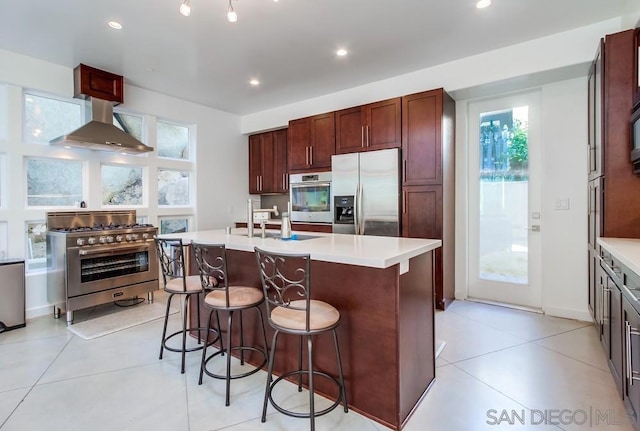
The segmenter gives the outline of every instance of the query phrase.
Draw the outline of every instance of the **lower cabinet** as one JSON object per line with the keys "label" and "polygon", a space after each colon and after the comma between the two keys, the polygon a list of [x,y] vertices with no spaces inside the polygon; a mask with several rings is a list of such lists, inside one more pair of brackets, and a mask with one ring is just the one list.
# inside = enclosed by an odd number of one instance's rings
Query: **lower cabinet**
{"label": "lower cabinet", "polygon": [[602,325],[601,342],[608,360],[608,364],[620,395],[623,393],[622,388],[624,357],[622,338],[623,331],[622,324],[622,295],[621,291],[622,281],[622,274],[621,270],[611,256],[605,253],[602,262],[602,267],[604,270],[603,306]]}
{"label": "lower cabinet", "polygon": [[629,300],[625,297],[622,305],[625,363],[626,364],[623,376],[625,406],[634,423],[634,429],[640,429],[639,414],[640,416],[640,314],[634,309]]}

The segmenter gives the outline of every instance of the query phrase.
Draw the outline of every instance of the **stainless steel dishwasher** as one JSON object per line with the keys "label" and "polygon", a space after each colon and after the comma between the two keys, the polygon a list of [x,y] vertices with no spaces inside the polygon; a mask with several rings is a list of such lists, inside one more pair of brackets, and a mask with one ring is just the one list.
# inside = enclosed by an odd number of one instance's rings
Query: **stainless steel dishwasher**
{"label": "stainless steel dishwasher", "polygon": [[25,319],[25,262],[21,259],[8,259],[4,260],[0,260],[0,333],[9,330],[26,326]]}

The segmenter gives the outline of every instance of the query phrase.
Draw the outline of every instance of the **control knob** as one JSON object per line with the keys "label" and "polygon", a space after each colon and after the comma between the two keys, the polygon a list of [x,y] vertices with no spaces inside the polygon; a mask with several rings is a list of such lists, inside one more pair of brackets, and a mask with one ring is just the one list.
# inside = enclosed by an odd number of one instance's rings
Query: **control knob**
{"label": "control knob", "polygon": [[147,239],[149,238],[149,234],[147,233],[143,233],[142,236],[143,239]]}
{"label": "control knob", "polygon": [[131,234],[127,234],[125,238],[126,238],[126,241],[132,241],[132,236]]}
{"label": "control knob", "polygon": [[101,236],[100,238],[99,236],[99,241],[101,244],[105,244],[107,241],[107,237],[103,236]]}
{"label": "control knob", "polygon": [[82,238],[78,238],[76,242],[77,245],[79,246],[83,246],[85,242],[86,241]]}
{"label": "control knob", "polygon": [[91,245],[92,245],[96,243],[96,239],[94,237],[90,237],[87,239],[87,243]]}
{"label": "control knob", "polygon": [[123,240],[123,236],[122,235],[118,235],[115,237],[115,241],[117,242],[121,242]]}
{"label": "control knob", "polygon": [[112,243],[114,240],[113,236],[107,236],[106,238],[106,242],[108,243]]}
{"label": "control knob", "polygon": [[132,238],[133,240],[137,240],[138,238],[138,234],[132,234]]}

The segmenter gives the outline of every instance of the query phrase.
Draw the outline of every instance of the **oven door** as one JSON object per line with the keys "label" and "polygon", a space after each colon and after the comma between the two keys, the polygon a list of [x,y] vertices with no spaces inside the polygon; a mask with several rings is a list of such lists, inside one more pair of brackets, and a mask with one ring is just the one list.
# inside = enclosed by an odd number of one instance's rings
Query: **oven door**
{"label": "oven door", "polygon": [[67,284],[67,296],[72,297],[152,281],[158,279],[158,263],[154,244],[153,240],[142,243],[88,247],[81,248],[77,247],[67,248]]}
{"label": "oven door", "polygon": [[319,181],[317,182],[310,182],[290,183],[291,221],[296,222],[308,222],[333,223],[333,214],[331,185],[331,181]]}

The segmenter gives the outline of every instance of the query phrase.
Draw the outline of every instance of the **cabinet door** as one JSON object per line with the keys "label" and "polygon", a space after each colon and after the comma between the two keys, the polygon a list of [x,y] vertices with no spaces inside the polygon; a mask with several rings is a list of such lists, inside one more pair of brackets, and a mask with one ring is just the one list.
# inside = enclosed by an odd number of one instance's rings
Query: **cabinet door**
{"label": "cabinet door", "polygon": [[589,208],[588,217],[588,241],[589,247],[596,249],[597,247],[597,240],[601,235],[603,219],[602,218],[602,204],[603,200],[602,198],[604,178],[600,177],[594,180],[589,182],[589,189],[588,204]]}
{"label": "cabinet door", "polygon": [[323,114],[311,117],[311,125],[312,139],[311,146],[309,150],[309,164],[311,168],[331,168],[331,158],[335,153],[335,120],[334,113],[332,113]]}
{"label": "cabinet door", "polygon": [[260,179],[262,175],[262,159],[263,161],[262,152],[262,138],[260,134],[249,136],[249,194],[260,194]]}
{"label": "cabinet door", "polygon": [[442,90],[435,90],[402,97],[402,143],[403,165],[403,186],[416,185],[430,185],[442,183],[442,151],[441,144],[442,134],[441,130],[442,124]]}
{"label": "cabinet door", "polygon": [[290,171],[299,170],[306,170],[309,166],[309,148],[311,144],[312,137],[311,130],[311,118],[304,118],[302,119],[293,120],[289,122],[287,141],[287,151],[288,167]]}
{"label": "cabinet door", "polygon": [[363,116],[361,107],[355,107],[335,112],[336,142],[336,154],[350,153],[363,151],[365,148]]}
{"label": "cabinet door", "polygon": [[259,189],[260,193],[272,193],[276,191],[276,185],[274,179],[274,145],[273,132],[261,133],[262,147],[262,175],[260,179],[260,187]]}
{"label": "cabinet door", "polygon": [[273,160],[273,180],[274,182],[273,193],[286,193],[288,190],[288,184],[287,155],[287,129],[273,131],[274,162]]}
{"label": "cabinet door", "polygon": [[610,354],[609,367],[615,382],[618,389],[618,393],[622,396],[623,390],[623,330],[622,307],[622,298],[620,288],[613,282],[609,285],[610,293],[610,347]]}
{"label": "cabinet door", "polygon": [[601,176],[603,173],[602,165],[603,157],[603,98],[604,91],[603,86],[603,67],[604,39],[602,39],[598,50],[589,70],[588,83],[588,130],[589,134],[588,138],[589,150],[588,156],[589,162],[588,171],[590,180]]}
{"label": "cabinet door", "polygon": [[412,187],[403,187],[402,200],[402,237],[442,239],[442,207],[443,201],[442,186],[414,186]]}
{"label": "cabinet door", "polygon": [[624,297],[623,302],[624,346],[625,359],[624,382],[624,397],[626,400],[626,406],[630,413],[636,429],[640,428],[640,324],[640,315],[633,307],[628,300]]}
{"label": "cabinet door", "polygon": [[364,141],[367,150],[375,150],[391,148],[399,148],[401,145],[401,98],[396,98],[367,105],[365,106],[365,118]]}

